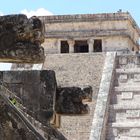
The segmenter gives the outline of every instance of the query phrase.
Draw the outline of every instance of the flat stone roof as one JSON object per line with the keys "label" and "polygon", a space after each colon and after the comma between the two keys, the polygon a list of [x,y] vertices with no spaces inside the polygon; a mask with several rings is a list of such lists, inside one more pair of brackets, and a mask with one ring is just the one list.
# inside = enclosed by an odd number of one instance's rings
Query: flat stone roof
{"label": "flat stone roof", "polygon": [[118,12],[116,13],[109,13],[93,14],[83,14],[67,15],[61,15],[45,16],[40,16],[39,18],[43,21],[45,22],[43,23],[59,23],[74,22],[84,22],[99,21],[110,21],[125,20],[129,20],[132,24],[132,25],[138,32],[140,36],[140,31],[139,27],[129,12]]}

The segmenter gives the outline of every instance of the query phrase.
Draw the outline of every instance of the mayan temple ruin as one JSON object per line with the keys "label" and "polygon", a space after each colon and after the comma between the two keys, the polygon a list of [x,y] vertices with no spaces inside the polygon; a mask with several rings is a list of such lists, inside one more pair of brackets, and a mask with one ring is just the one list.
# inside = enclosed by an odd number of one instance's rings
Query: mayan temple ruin
{"label": "mayan temple ruin", "polygon": [[[84,140],[140,140],[140,61],[139,46],[140,29],[129,12],[118,11],[114,13],[71,15],[58,15],[37,17],[44,23],[45,29],[45,40],[42,45],[44,49],[45,57],[44,63],[36,64],[13,63],[10,71],[0,71],[0,79],[3,83],[4,87],[1,87],[1,91],[7,93],[11,97],[16,97],[16,100],[21,103],[16,107],[21,109],[21,114],[11,105],[11,110],[0,112],[3,116],[1,119],[0,131],[1,140]],[[3,103],[0,98],[1,107]],[[3,119],[7,115],[11,116]]]}

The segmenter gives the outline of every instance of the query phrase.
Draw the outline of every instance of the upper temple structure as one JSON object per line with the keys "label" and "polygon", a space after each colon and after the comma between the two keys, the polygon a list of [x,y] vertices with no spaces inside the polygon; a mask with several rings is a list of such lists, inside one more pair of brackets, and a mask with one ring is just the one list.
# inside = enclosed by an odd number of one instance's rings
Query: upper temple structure
{"label": "upper temple structure", "polygon": [[92,14],[74,15],[66,15],[52,16],[48,16],[40,17],[40,18],[45,24],[45,30],[46,32],[45,37],[46,37],[44,45],[45,51],[47,54],[62,53],[86,53],[97,52],[118,51],[127,50],[134,51],[138,51],[139,49],[139,43],[138,45],[139,40],[140,30],[138,26],[134,20],[128,12],[118,12],[116,13]]}

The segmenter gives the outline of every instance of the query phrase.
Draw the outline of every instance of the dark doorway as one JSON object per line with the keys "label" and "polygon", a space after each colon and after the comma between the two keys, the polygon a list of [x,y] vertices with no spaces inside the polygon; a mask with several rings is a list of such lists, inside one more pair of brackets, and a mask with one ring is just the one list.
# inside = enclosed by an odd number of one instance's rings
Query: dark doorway
{"label": "dark doorway", "polygon": [[61,41],[61,53],[69,53],[69,45],[67,41]]}
{"label": "dark doorway", "polygon": [[94,40],[94,52],[102,52],[102,40]]}
{"label": "dark doorway", "polygon": [[79,41],[75,41],[74,50],[75,53],[87,53],[89,51],[87,41],[85,40],[81,40]]}

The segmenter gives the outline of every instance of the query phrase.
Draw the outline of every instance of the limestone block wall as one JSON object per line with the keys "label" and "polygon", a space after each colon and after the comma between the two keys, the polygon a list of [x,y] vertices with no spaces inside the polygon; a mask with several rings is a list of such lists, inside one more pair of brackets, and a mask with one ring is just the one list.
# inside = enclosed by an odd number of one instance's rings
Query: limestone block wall
{"label": "limestone block wall", "polygon": [[93,101],[87,104],[90,106],[90,114],[89,114],[85,116],[61,116],[61,125],[59,129],[60,132],[69,140],[88,140],[90,135],[91,128],[96,100],[102,74],[102,70],[104,65],[105,53],[97,53],[95,54],[58,54],[48,55],[46,56],[46,60],[44,64],[43,69],[49,69],[54,70],[56,74],[56,78],[58,86],[63,86],[61,87],[70,86],[76,86],[91,85],[93,89]]}
{"label": "limestone block wall", "polygon": [[128,22],[127,27],[129,31],[130,35],[134,40],[135,42],[139,40],[139,35],[137,31],[136,33],[134,26],[130,23],[132,22]]}
{"label": "limestone block wall", "polygon": [[114,29],[112,30],[121,29],[127,29],[127,21],[110,21],[112,20],[108,21],[110,20],[106,21],[100,21],[102,20],[97,21],[94,21],[94,22],[89,20],[87,23],[87,21],[77,22],[65,22],[53,23],[49,24],[51,23],[47,23],[45,24],[46,30],[46,32],[57,31],[55,32],[60,31],[78,31],[82,29],[86,31],[87,30],[104,30],[108,29],[109,30]]}
{"label": "limestone block wall", "polygon": [[[129,38],[120,36],[111,36],[109,37],[104,37],[103,40],[103,51],[106,51],[104,52],[109,51],[123,50],[128,48],[132,48],[133,46],[132,42]],[[131,45],[128,44],[131,43]]]}
{"label": "limestone block wall", "polygon": [[58,48],[59,44],[57,43],[59,43],[57,39],[53,38],[49,39],[50,38],[46,38],[44,43],[43,44],[43,48],[44,46],[45,53],[55,54],[58,53],[59,48],[58,50]]}

